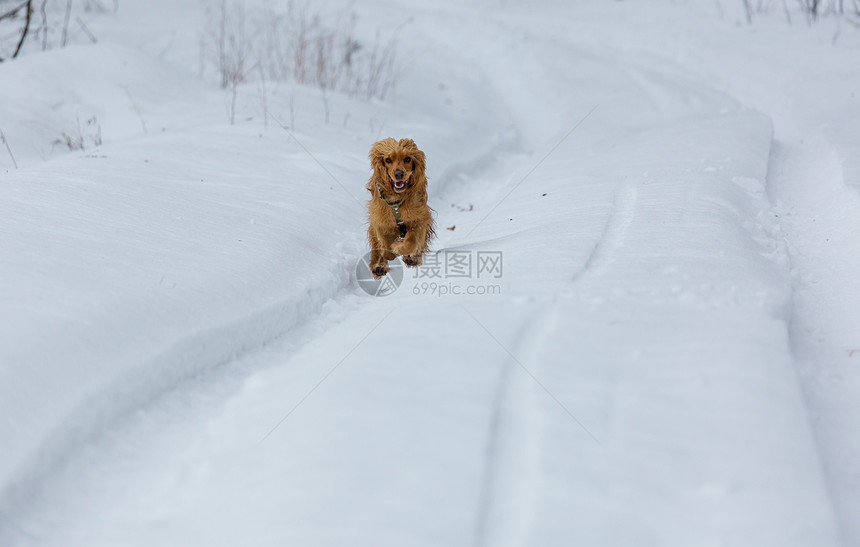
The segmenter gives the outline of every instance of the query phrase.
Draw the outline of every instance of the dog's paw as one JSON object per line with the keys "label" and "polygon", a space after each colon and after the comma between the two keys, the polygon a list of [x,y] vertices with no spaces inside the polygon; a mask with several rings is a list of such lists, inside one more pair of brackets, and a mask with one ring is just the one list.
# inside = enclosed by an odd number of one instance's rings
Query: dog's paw
{"label": "dog's paw", "polygon": [[416,267],[421,265],[423,261],[423,257],[420,255],[403,255],[402,259],[405,265],[409,267]]}
{"label": "dog's paw", "polygon": [[370,270],[375,279],[380,279],[386,275],[389,271],[389,266],[384,263],[378,263],[370,266]]}
{"label": "dog's paw", "polygon": [[392,243],[390,247],[391,251],[397,256],[408,254],[406,251],[406,245],[405,241],[400,240]]}

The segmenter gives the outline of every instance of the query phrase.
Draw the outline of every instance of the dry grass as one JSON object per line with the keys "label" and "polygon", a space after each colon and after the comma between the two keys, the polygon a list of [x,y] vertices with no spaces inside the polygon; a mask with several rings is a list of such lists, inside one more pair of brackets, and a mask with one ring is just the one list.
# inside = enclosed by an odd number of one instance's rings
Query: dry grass
{"label": "dry grass", "polygon": [[752,23],[753,19],[756,14],[766,13],[774,9],[780,9],[785,15],[787,22],[792,23],[792,10],[797,8],[809,23],[823,16],[844,16],[849,23],[856,21],[860,14],[860,0],[741,0],[746,17],[747,23]]}
{"label": "dry grass", "polygon": [[61,137],[55,141],[55,143],[66,147],[71,151],[85,150],[91,147],[99,147],[102,143],[101,126],[96,116],[89,117],[82,126],[80,118],[76,115],[76,126],[70,131],[65,131],[61,133]]}
{"label": "dry grass", "polygon": [[326,102],[325,92],[335,91],[367,99],[386,99],[393,90],[396,80],[395,42],[383,42],[377,34],[373,44],[365,45],[354,36],[355,12],[341,12],[327,17],[312,11],[309,2],[290,1],[282,12],[269,7],[251,10],[243,4],[225,1],[209,13],[209,22],[201,40],[201,72],[216,72],[222,88],[232,90],[235,100],[235,89],[240,84],[256,81],[260,90],[265,90],[268,82],[287,82],[320,87]]}

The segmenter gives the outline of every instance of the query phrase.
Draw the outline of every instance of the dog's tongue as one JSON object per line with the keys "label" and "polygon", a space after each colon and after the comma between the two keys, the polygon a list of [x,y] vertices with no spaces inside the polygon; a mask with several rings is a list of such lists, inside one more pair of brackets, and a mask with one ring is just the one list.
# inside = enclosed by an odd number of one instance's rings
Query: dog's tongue
{"label": "dog's tongue", "polygon": [[395,181],[393,182],[394,188],[398,190],[403,188],[405,186],[406,182],[404,181]]}

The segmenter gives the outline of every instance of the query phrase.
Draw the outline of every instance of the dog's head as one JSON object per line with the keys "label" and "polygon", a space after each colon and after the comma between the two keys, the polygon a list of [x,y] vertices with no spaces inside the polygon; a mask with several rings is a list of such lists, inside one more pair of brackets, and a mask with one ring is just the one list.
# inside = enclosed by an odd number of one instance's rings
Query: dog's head
{"label": "dog's head", "polygon": [[375,143],[372,147],[369,155],[376,180],[387,194],[400,194],[410,189],[427,184],[424,176],[425,164],[425,154],[417,147],[412,139],[402,139],[398,141],[388,138]]}

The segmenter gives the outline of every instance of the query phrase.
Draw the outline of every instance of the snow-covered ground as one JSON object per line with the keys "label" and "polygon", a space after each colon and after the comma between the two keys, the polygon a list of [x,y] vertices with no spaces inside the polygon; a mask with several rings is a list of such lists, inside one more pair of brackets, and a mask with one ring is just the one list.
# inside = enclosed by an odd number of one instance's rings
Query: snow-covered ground
{"label": "snow-covered ground", "polygon": [[[105,12],[87,22],[99,43],[28,53],[0,66],[0,125],[19,167],[0,149],[0,545],[417,545],[847,546],[860,544],[860,305],[858,236],[860,232],[860,33],[836,16],[809,25],[796,13],[790,26],[779,9],[744,24],[740,2],[633,2],[364,1],[346,5],[358,14],[354,31],[367,44],[395,32],[399,77],[391,98],[367,100],[296,84],[249,82],[240,86],[234,125],[229,123],[231,96],[200,70],[200,47],[217,3],[119,0],[117,13]],[[370,143],[385,136],[414,138],[426,153],[439,237],[425,267],[407,271],[396,293],[375,299],[360,288],[355,269],[366,251],[364,207]],[[69,151],[65,138],[83,138],[84,150]]]}

